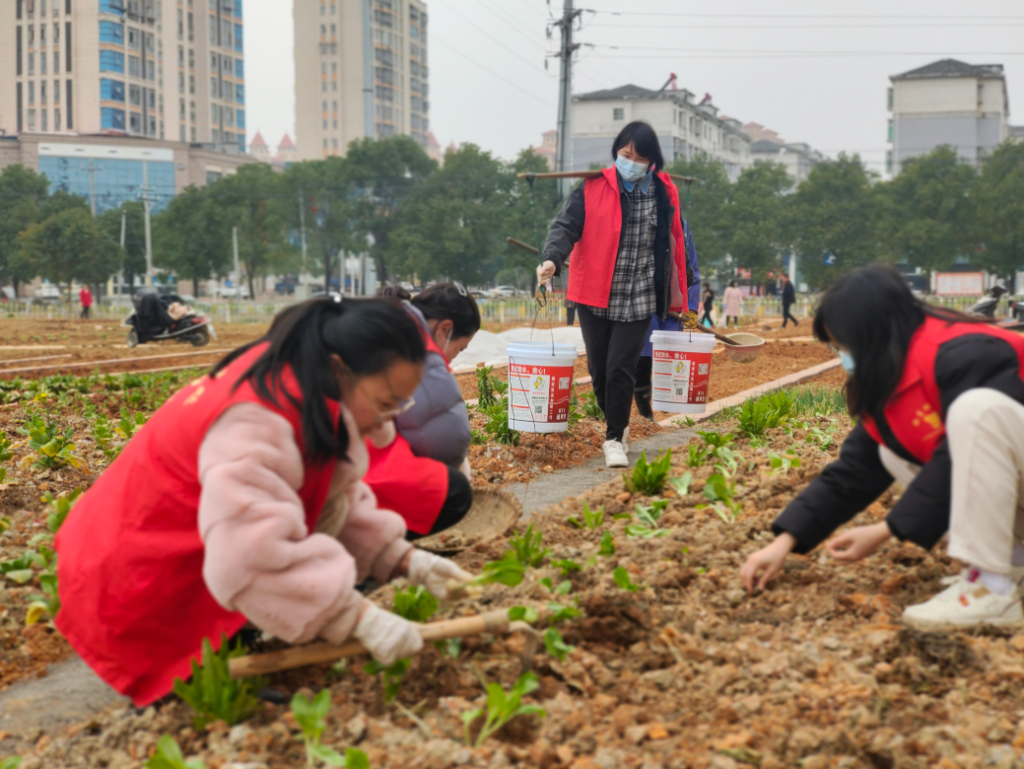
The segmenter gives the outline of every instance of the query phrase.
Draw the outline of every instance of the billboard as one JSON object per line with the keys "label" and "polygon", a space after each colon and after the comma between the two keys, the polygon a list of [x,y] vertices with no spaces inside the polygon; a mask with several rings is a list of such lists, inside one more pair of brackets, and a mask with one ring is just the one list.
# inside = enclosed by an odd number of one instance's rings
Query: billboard
{"label": "billboard", "polygon": [[983,272],[973,272],[959,273],[941,272],[936,274],[936,295],[982,295],[984,291]]}

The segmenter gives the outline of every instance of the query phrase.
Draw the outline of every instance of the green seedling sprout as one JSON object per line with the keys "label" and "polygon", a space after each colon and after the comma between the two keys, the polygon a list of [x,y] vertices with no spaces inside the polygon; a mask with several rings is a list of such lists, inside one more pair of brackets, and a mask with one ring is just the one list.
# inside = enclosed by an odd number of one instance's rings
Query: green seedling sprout
{"label": "green seedling sprout", "polygon": [[557,586],[553,584],[551,578],[545,577],[540,580],[540,584],[544,585],[553,595],[566,595],[571,591],[572,585],[571,581],[567,580],[561,581]]}
{"label": "green seedling sprout", "polygon": [[659,455],[658,459],[651,463],[647,462],[644,451],[631,472],[623,473],[623,479],[627,490],[632,493],[638,493],[647,496],[653,496],[660,493],[664,488],[671,470],[671,451],[670,449]]}
{"label": "green seedling sprout", "polygon": [[596,511],[591,511],[588,504],[585,501],[583,512],[583,523],[573,516],[568,519],[569,523],[580,529],[586,528],[593,531],[600,527],[603,522],[605,514],[605,507],[603,506]]}
{"label": "green seedling sprout", "polygon": [[633,583],[629,574],[626,568],[620,566],[615,569],[613,573],[613,577],[615,584],[621,588],[630,592],[637,592],[639,589],[639,585]]}
{"label": "green seedling sprout", "polygon": [[[194,759],[186,761],[176,740],[169,735],[163,735],[158,741],[155,754],[144,763],[145,769],[206,769],[205,763],[198,759]],[[0,769],[8,769],[7,762],[0,764]]]}
{"label": "green seedling sprout", "polygon": [[769,453],[769,461],[772,469],[784,474],[791,468],[799,468],[801,465],[801,461],[792,448],[789,448],[785,455],[780,455],[775,452]]}
{"label": "green seedling sprout", "polygon": [[546,651],[560,661],[564,661],[566,657],[574,651],[576,647],[565,643],[561,635],[555,628],[551,627],[546,630],[544,636],[544,640]]}
{"label": "green seedling sprout", "polygon": [[[720,474],[713,474],[708,479],[704,488],[704,495],[710,500],[715,511],[724,522],[730,523],[737,518],[742,509],[742,503],[735,500],[735,485],[731,484]],[[702,505],[698,508],[706,507]]]}
{"label": "green seedling sprout", "polygon": [[202,665],[193,658],[191,680],[187,683],[180,678],[174,678],[173,692],[194,710],[193,727],[200,732],[209,723],[220,720],[231,726],[239,724],[253,714],[260,704],[256,695],[265,685],[264,678],[233,679],[228,672],[228,660],[246,655],[246,651],[239,640],[233,647],[229,644],[226,635],[222,635],[220,650],[215,653],[208,637],[202,640]]}
{"label": "green seedling sprout", "polygon": [[343,756],[332,748],[321,743],[321,737],[326,728],[326,716],[331,706],[330,691],[324,688],[311,702],[302,694],[296,694],[291,701],[291,711],[302,732],[307,758],[307,766],[314,767],[317,761],[330,766],[352,769],[369,769],[369,760],[363,751],[348,748]]}
{"label": "green seedling sprout", "polygon": [[559,560],[554,560],[550,563],[561,570],[561,576],[567,576],[574,572],[582,570],[582,566],[578,563],[569,559],[561,559]]}
{"label": "green seedling sprout", "polygon": [[546,556],[550,553],[550,549],[542,548],[543,533],[539,531],[534,532],[534,527],[531,523],[522,535],[515,534],[508,540],[513,549],[505,554],[507,559],[511,553],[520,563],[533,568],[540,566]]}
{"label": "green seedling sprout", "polygon": [[[23,762],[24,759],[18,756],[11,756],[0,761],[0,769],[18,769]],[[205,769],[205,767],[187,767],[187,769]]]}
{"label": "green seedling sprout", "polygon": [[511,587],[519,585],[523,580],[526,567],[518,560],[506,557],[501,560],[489,562],[483,566],[481,574],[466,585],[471,586],[480,586],[495,583],[499,583]]}
{"label": "green seedling sprout", "polygon": [[687,455],[686,462],[689,468],[696,468],[702,466],[714,450],[710,447],[705,445],[701,446],[692,443],[687,446]]}
{"label": "green seedling sprout", "polygon": [[[490,737],[514,718],[534,714],[545,717],[547,712],[538,705],[525,705],[521,704],[521,698],[540,687],[534,672],[527,672],[520,677],[510,691],[506,694],[499,684],[491,683],[487,685],[487,696],[485,708],[479,708],[462,713],[466,744],[479,747]],[[485,719],[474,743],[471,739],[471,726],[482,715]]]}
{"label": "green seedling sprout", "polygon": [[532,607],[518,606],[513,606],[508,611],[508,616],[510,621],[523,621],[532,624],[538,621],[538,611]]}
{"label": "green seedling sprout", "polygon": [[734,475],[738,467],[739,461],[743,456],[737,452],[735,454],[731,449],[724,447],[718,450],[717,457],[719,461],[715,463],[714,467],[717,472],[729,478]]}
{"label": "green seedling sprout", "polygon": [[[413,622],[424,623],[439,609],[439,601],[422,586],[411,586],[395,593],[393,613]],[[382,674],[382,682],[385,703],[393,701],[400,691],[404,676],[410,665],[410,658],[398,660],[389,666],[374,660],[369,661],[364,667],[364,672],[370,675]]]}
{"label": "green seedling sprout", "polygon": [[665,509],[669,504],[667,500],[654,500],[650,506],[644,506],[638,503],[635,508],[639,523],[628,524],[625,528],[627,536],[647,539],[657,537],[663,537],[668,535],[668,531],[657,527]]}
{"label": "green seedling sprout", "polygon": [[616,550],[613,538],[610,531],[606,531],[600,540],[598,554],[601,556],[611,556],[615,554]]}
{"label": "green seedling sprout", "polygon": [[676,492],[678,496],[685,497],[689,492],[689,488],[693,479],[692,473],[686,472],[683,476],[669,479],[669,483]]}
{"label": "green seedling sprout", "polygon": [[577,618],[583,614],[580,610],[571,606],[566,606],[553,602],[548,602],[547,607],[552,613],[549,621],[552,626],[559,623]]}

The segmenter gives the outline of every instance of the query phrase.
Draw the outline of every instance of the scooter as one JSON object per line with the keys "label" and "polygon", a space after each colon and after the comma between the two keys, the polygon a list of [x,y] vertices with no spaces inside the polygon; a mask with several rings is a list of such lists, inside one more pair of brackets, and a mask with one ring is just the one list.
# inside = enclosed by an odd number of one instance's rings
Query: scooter
{"label": "scooter", "polygon": [[136,311],[122,322],[122,326],[130,328],[127,335],[127,346],[131,348],[153,341],[173,340],[199,347],[209,344],[210,338],[217,339],[216,333],[212,323],[209,319],[191,312],[176,319],[171,316],[168,310],[175,303],[187,308],[186,302],[176,295],[158,296],[154,294],[144,294],[133,299]]}
{"label": "scooter", "polygon": [[991,287],[981,300],[976,303],[966,311],[970,314],[979,315],[990,318],[995,318],[995,312],[998,307],[1001,297],[1008,293],[1007,289],[999,283]]}

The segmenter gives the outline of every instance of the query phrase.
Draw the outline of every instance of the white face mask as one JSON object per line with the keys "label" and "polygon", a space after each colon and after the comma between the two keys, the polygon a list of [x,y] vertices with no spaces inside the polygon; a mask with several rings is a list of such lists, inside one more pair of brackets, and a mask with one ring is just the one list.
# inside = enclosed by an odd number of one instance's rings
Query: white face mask
{"label": "white face mask", "polygon": [[445,341],[443,345],[439,345],[441,349],[442,353],[446,359],[450,359],[449,358],[447,351],[449,345],[453,336],[453,327],[449,329],[448,334]]}

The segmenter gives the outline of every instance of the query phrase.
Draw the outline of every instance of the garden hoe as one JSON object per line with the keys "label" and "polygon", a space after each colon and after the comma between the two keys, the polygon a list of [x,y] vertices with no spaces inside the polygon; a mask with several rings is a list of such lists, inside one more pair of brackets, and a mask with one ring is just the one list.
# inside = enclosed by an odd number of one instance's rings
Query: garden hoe
{"label": "garden hoe", "polygon": [[[229,660],[229,672],[233,679],[254,676],[311,665],[332,663],[342,659],[366,654],[367,650],[358,642],[353,641],[342,645],[317,643],[266,653],[239,657]],[[474,616],[420,625],[421,636],[425,642],[432,642],[477,635],[485,633],[505,634],[523,631],[526,641],[520,655],[523,673],[531,668],[533,657],[542,642],[540,634],[530,625],[521,621],[509,621],[507,610],[500,610]]]}

